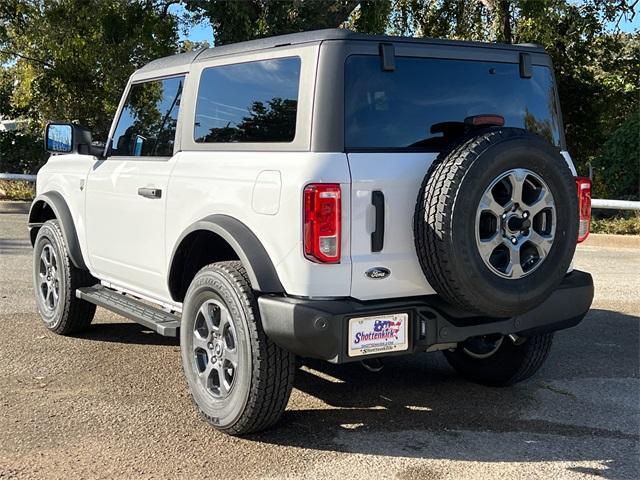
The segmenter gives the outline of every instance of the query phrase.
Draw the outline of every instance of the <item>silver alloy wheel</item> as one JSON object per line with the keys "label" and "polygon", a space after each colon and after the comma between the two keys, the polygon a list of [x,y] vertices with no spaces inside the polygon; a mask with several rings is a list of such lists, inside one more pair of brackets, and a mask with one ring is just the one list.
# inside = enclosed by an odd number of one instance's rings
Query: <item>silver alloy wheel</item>
{"label": "silver alloy wheel", "polygon": [[193,329],[193,358],[195,369],[202,387],[215,398],[219,399],[227,397],[230,393],[236,381],[239,357],[236,331],[229,310],[222,302],[212,299],[204,302],[198,311],[196,320]]}
{"label": "silver alloy wheel", "polygon": [[38,287],[40,298],[46,309],[51,312],[55,310],[59,302],[60,290],[60,285],[61,281],[58,260],[53,246],[48,242],[42,249],[39,261],[38,270]]}
{"label": "silver alloy wheel", "polygon": [[556,227],[556,209],[553,196],[549,188],[539,175],[527,169],[514,169],[501,174],[491,183],[482,196],[476,215],[475,234],[478,251],[486,266],[499,277],[510,279],[520,279],[534,272],[543,262],[549,253],[553,244]]}

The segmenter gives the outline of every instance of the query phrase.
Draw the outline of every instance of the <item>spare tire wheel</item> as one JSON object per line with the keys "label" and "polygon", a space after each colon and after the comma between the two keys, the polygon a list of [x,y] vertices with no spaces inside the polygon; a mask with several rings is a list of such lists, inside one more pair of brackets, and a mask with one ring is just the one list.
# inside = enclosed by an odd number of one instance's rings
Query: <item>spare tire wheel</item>
{"label": "spare tire wheel", "polygon": [[578,211],[575,180],[560,152],[541,137],[516,128],[497,128],[484,131],[462,141],[436,159],[425,177],[419,194],[414,217],[414,238],[419,262],[429,284],[449,303],[469,311],[496,317],[509,317],[529,311],[544,301],[560,283],[572,261],[578,234]]}

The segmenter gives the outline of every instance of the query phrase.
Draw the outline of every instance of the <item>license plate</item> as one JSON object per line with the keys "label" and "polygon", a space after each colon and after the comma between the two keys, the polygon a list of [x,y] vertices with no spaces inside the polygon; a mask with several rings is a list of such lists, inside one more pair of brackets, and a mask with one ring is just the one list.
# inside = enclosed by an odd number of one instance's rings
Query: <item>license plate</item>
{"label": "license plate", "polygon": [[407,334],[408,330],[408,321],[409,317],[407,313],[401,313],[376,316],[353,318],[349,320],[349,346],[348,355],[352,357],[384,353],[407,350],[408,346]]}

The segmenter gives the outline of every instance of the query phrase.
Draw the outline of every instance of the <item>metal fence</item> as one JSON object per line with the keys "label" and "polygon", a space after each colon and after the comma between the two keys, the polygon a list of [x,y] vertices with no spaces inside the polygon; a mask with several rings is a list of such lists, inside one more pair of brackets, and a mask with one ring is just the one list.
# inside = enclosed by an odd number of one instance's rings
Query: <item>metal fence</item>
{"label": "metal fence", "polygon": [[592,209],[598,209],[621,210],[629,210],[640,211],[640,201],[611,200],[603,199],[592,199],[591,203]]}
{"label": "metal fence", "polygon": [[[592,199],[591,205],[593,210],[594,209],[625,210],[640,211],[640,201],[611,200],[603,199]],[[5,173],[0,173],[0,180],[10,180],[19,181],[36,182],[36,175],[17,174]]]}
{"label": "metal fence", "polygon": [[20,181],[35,182],[36,180],[36,175],[18,174],[4,173],[0,173],[0,180],[7,180]]}

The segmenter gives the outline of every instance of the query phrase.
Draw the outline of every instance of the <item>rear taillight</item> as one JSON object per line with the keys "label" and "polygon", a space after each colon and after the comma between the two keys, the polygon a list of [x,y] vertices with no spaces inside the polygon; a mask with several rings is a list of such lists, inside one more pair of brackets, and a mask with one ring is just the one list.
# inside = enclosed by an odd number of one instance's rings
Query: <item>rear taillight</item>
{"label": "rear taillight", "polygon": [[341,225],[341,192],[339,184],[310,184],[304,190],[304,244],[305,256],[310,260],[323,263],[340,263]]}
{"label": "rear taillight", "polygon": [[579,211],[579,226],[578,243],[585,241],[589,234],[591,217],[591,179],[584,177],[577,177],[576,179]]}

